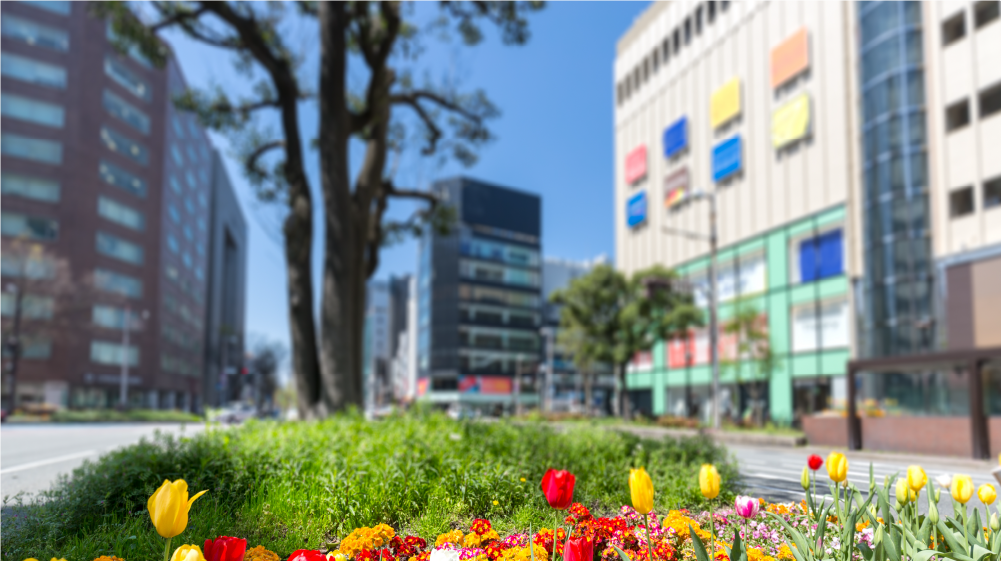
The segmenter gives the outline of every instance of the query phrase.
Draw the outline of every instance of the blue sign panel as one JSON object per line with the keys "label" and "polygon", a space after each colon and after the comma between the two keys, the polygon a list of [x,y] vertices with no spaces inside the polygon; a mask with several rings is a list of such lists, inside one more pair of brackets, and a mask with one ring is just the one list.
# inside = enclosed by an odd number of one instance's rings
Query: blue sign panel
{"label": "blue sign panel", "polygon": [[629,227],[634,227],[642,223],[646,220],[647,212],[647,199],[645,191],[642,191],[629,199],[627,203],[627,223]]}
{"label": "blue sign panel", "polygon": [[665,129],[663,136],[664,152],[666,157],[670,158],[682,150],[687,147],[688,136],[687,132],[687,117],[682,117]]}
{"label": "blue sign panel", "polygon": [[712,159],[712,164],[713,178],[714,182],[718,182],[741,170],[742,164],[742,156],[741,137],[737,135],[718,144],[713,148]]}

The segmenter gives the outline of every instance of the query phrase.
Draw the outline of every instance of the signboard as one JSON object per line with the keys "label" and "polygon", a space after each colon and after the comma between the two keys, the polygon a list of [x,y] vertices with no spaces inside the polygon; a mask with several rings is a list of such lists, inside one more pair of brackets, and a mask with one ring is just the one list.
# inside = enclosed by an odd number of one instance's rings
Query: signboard
{"label": "signboard", "polygon": [[772,118],[772,139],[774,148],[778,149],[803,138],[808,134],[810,126],[810,100],[808,94],[803,93],[775,111]]}
{"label": "signboard", "polygon": [[848,302],[845,297],[816,304],[811,303],[793,308],[790,328],[793,352],[807,352],[821,349],[840,348],[849,346],[849,328],[850,318]]}
{"label": "signboard", "polygon": [[647,200],[645,190],[630,198],[627,203],[627,226],[634,227],[646,221],[647,214]]}
{"label": "signboard", "polygon": [[417,396],[420,397],[426,395],[428,391],[430,384],[430,379],[426,377],[422,377],[417,380]]}
{"label": "signboard", "polygon": [[684,201],[690,188],[690,177],[688,168],[683,168],[666,177],[664,183],[664,191],[665,195],[664,202],[665,208],[670,209]]}
{"label": "signboard", "polygon": [[741,99],[740,78],[735,77],[714,92],[711,97],[710,110],[710,125],[714,129],[724,124],[740,114],[741,110]]}
{"label": "signboard", "polygon": [[513,379],[509,377],[499,376],[482,376],[466,375],[458,377],[458,389],[460,393],[465,394],[496,395],[511,394],[513,386]]}
{"label": "signboard", "polygon": [[742,149],[740,136],[737,135],[729,139],[722,141],[713,148],[712,159],[712,164],[713,178],[714,182],[718,182],[728,177],[741,170],[742,164]]}
{"label": "signboard", "polygon": [[642,145],[632,151],[626,156],[625,171],[625,179],[627,184],[633,184],[637,181],[645,176],[647,172],[647,150],[645,145]]}
{"label": "signboard", "polygon": [[[697,329],[689,332],[688,337],[676,337],[666,342],[665,349],[665,357],[668,367],[673,369],[704,365],[711,363],[711,358],[708,329]],[[737,334],[725,334],[722,322],[718,330],[717,348],[720,360],[737,360],[739,341]],[[767,330],[767,315],[760,314],[757,321],[762,328]]]}
{"label": "signboard", "polygon": [[771,87],[775,88],[785,83],[795,76],[809,68],[809,54],[808,31],[804,26],[777,46],[771,50]]}
{"label": "signboard", "polygon": [[677,154],[688,146],[688,136],[687,117],[682,117],[666,128],[663,134],[664,154],[669,158]]}

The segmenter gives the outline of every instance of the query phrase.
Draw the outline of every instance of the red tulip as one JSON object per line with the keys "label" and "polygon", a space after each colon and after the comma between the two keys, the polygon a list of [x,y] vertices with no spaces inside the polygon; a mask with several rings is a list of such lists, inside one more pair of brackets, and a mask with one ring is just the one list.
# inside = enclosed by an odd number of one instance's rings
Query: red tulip
{"label": "red tulip", "polygon": [[293,552],[288,559],[288,561],[327,561],[327,557],[321,552],[314,550],[304,550],[300,549]]}
{"label": "red tulip", "polygon": [[560,510],[565,510],[571,506],[575,481],[575,476],[567,471],[563,470],[559,470],[549,469],[544,475],[541,484],[541,488],[550,506],[555,509]]}
{"label": "red tulip", "polygon": [[576,538],[572,538],[567,541],[563,549],[563,561],[593,561],[594,551],[594,544],[589,538],[581,536]]}
{"label": "red tulip", "polygon": [[813,454],[808,457],[808,465],[810,469],[814,471],[818,470],[823,466],[824,460],[820,456]]}
{"label": "red tulip", "polygon": [[208,539],[205,541],[203,553],[206,561],[242,561],[247,548],[247,543],[246,539],[224,536],[219,536],[214,540]]}

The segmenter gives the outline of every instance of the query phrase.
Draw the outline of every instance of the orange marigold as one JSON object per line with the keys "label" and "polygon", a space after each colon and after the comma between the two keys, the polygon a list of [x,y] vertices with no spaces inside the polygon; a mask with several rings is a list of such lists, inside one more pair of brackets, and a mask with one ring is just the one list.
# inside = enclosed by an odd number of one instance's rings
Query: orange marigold
{"label": "orange marigold", "polygon": [[784,543],[780,545],[777,555],[779,560],[794,560],[795,558],[788,544]]}
{"label": "orange marigold", "polygon": [[449,543],[459,545],[460,545],[463,538],[463,533],[459,530],[454,530],[438,536],[435,542],[435,548]]}
{"label": "orange marigold", "polygon": [[244,561],[279,561],[280,559],[277,554],[259,545],[251,549],[246,550],[244,557]]}

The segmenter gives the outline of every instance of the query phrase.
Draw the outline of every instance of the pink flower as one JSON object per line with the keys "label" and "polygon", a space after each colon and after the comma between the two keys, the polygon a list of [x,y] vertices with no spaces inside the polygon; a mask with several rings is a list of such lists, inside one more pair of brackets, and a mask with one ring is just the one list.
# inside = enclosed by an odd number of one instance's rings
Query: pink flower
{"label": "pink flower", "polygon": [[745,519],[755,518],[758,513],[760,508],[760,504],[758,500],[754,498],[745,496],[738,496],[735,501],[735,509],[737,514]]}

